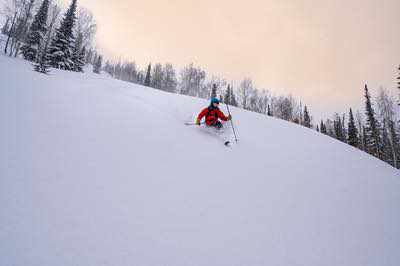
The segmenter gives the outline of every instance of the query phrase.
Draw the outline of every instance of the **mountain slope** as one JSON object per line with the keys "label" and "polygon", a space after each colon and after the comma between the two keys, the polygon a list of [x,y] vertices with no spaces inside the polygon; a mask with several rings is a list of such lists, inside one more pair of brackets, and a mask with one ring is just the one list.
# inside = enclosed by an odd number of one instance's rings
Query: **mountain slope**
{"label": "mountain slope", "polygon": [[0,265],[282,265],[384,265],[397,266],[400,261],[400,177],[397,170],[358,150],[308,129],[275,119],[237,109],[232,111],[241,141],[231,149],[224,147],[220,139],[197,128],[184,126],[207,102],[202,100],[167,93],[111,79],[104,75],[68,73],[54,70],[50,76],[35,73],[27,63],[0,56],[1,108],[1,152],[0,205]]}

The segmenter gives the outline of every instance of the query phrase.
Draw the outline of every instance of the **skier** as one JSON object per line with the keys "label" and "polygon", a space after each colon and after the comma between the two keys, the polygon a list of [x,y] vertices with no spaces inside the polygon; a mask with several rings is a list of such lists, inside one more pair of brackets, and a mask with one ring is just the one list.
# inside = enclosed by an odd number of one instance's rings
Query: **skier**
{"label": "skier", "polygon": [[200,125],[201,123],[202,118],[205,117],[205,123],[207,126],[214,127],[217,129],[221,129],[223,126],[221,122],[218,120],[220,119],[224,121],[228,121],[232,119],[231,115],[225,116],[223,112],[218,108],[220,101],[216,98],[212,98],[211,101],[210,105],[206,108],[204,108],[198,116],[196,122],[197,125]]}

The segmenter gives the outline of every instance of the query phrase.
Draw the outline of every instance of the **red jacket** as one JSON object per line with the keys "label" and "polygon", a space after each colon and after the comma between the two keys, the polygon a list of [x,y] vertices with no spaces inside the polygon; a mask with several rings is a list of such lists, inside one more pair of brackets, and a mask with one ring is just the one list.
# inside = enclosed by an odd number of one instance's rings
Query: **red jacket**
{"label": "red jacket", "polygon": [[208,107],[203,109],[197,118],[199,122],[205,116],[206,124],[210,126],[212,125],[220,119],[224,121],[227,121],[228,119],[229,118],[225,116],[222,111],[219,110],[219,108],[210,106]]}

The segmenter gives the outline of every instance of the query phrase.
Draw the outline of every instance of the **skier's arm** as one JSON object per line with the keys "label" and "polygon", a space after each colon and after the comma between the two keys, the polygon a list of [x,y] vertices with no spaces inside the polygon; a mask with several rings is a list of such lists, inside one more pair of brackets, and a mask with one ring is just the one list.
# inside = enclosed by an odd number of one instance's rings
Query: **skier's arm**
{"label": "skier's arm", "polygon": [[219,118],[224,121],[227,121],[231,119],[231,116],[225,116],[223,112],[219,110],[217,112]]}
{"label": "skier's arm", "polygon": [[206,117],[206,115],[208,112],[208,108],[205,108],[205,110],[204,108],[198,116],[196,122],[198,124],[200,124],[200,122],[205,115]]}

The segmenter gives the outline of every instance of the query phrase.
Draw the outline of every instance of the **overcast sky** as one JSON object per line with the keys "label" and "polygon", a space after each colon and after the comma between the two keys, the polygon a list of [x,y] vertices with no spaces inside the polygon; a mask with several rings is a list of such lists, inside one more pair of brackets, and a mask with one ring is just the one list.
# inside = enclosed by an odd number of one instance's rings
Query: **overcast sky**
{"label": "overcast sky", "polygon": [[229,80],[239,80],[247,76],[253,79],[257,87],[269,89],[277,93],[290,93],[302,99],[310,105],[311,112],[320,115],[329,116],[335,111],[344,112],[351,106],[358,107],[361,102],[363,84],[367,82],[371,88],[387,87],[395,94],[397,68],[400,63],[400,0],[318,0],[249,0],[245,1],[209,0],[194,1],[184,0],[112,0],[78,0],[78,4],[91,10],[98,22],[97,42],[100,49],[110,57],[134,60],[142,67],[149,62],[170,62],[179,67],[192,62],[208,71],[222,76]]}

